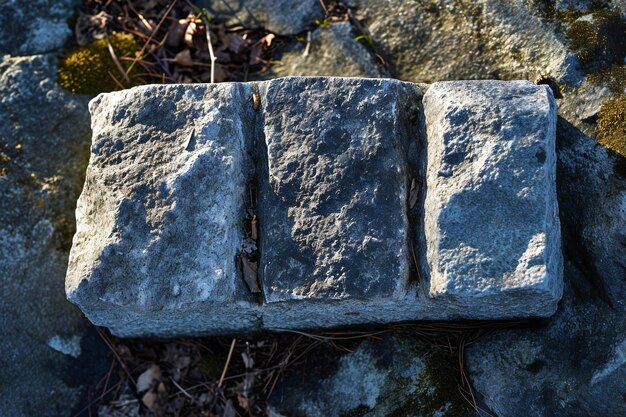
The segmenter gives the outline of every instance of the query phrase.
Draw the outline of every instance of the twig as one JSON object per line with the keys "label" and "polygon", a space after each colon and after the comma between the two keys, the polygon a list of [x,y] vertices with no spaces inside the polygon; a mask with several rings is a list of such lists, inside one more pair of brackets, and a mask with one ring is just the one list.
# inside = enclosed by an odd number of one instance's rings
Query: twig
{"label": "twig", "polygon": [[113,47],[107,38],[107,44],[108,50],[116,67],[126,82],[130,83],[130,79],[129,77],[126,73],[118,59]]}
{"label": "twig", "polygon": [[116,83],[116,85],[122,89],[125,89],[125,86],[121,83],[120,82],[110,71],[107,71],[107,73],[112,80]]}
{"label": "twig", "polygon": [[411,247],[412,255],[416,270],[418,277],[418,281],[426,301],[428,300],[422,281],[418,263],[416,257],[414,246],[414,245],[410,244]]}
{"label": "twig", "polygon": [[[135,59],[139,60],[143,55],[145,50],[154,36],[155,36],[157,32],[177,2],[177,0],[173,0],[172,2],[164,14],[146,42]],[[126,71],[126,74],[129,74],[136,62],[134,60]]]}
{"label": "twig", "polygon": [[209,22],[206,16],[208,12],[204,8],[202,18],[205,24],[206,35],[208,46],[211,62],[211,74],[210,83],[215,83],[215,63],[217,59],[214,54],[212,44],[210,31]]}
{"label": "twig", "polygon": [[194,400],[194,398],[182,387],[170,376],[170,379],[171,381],[175,386],[177,388],[186,396],[192,400]]}
{"label": "twig", "polygon": [[305,57],[307,57],[308,56],[310,52],[310,48],[312,39],[312,35],[310,30],[308,33],[307,31],[307,43],[304,51],[302,56]]}
{"label": "twig", "polygon": [[218,383],[218,388],[221,388],[232,357],[233,352],[236,344],[236,338],[233,338],[224,368],[221,375],[220,379]]}

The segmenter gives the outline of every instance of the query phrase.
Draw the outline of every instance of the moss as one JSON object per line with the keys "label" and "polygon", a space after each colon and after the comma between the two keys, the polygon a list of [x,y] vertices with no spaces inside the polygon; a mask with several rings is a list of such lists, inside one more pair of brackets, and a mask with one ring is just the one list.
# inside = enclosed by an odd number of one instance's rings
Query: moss
{"label": "moss", "polygon": [[[107,92],[122,89],[112,77],[116,77],[125,88],[145,83],[139,78],[140,66],[135,64],[129,75],[130,81],[125,83],[112,57],[107,44],[107,39],[93,41],[87,45],[75,48],[65,53],[62,57],[59,65],[58,80],[59,85],[69,90],[75,94],[81,94],[96,95],[102,92]],[[121,65],[127,70],[131,62],[122,58],[134,58],[142,47],[130,34],[112,34],[108,39]]]}
{"label": "moss", "polygon": [[583,20],[579,19],[572,22],[566,34],[570,42],[571,49],[575,52],[584,68],[589,73],[613,65],[623,65],[626,52],[626,38],[624,34],[626,27],[626,22],[619,12],[612,10],[598,10],[592,13],[593,20]]}
{"label": "moss", "polygon": [[614,151],[626,157],[626,95],[622,94],[614,98],[605,101],[602,106],[598,115],[598,141]]}
{"label": "moss", "polygon": [[[76,229],[75,212],[75,204],[84,186],[85,176],[90,154],[90,139],[87,135],[84,140],[79,144],[72,145],[67,150],[67,160],[71,162],[61,167],[60,174],[56,182],[48,182],[48,185],[53,192],[54,198],[49,202],[51,213],[50,219],[54,226],[54,236],[57,246],[64,251],[69,251],[71,247],[74,234]],[[42,205],[37,202],[37,207]]]}
{"label": "moss", "polygon": [[[418,416],[431,416],[435,415],[461,417],[469,417],[475,415],[471,407],[460,393],[458,388],[459,382],[458,357],[440,350],[432,350],[425,347],[412,336],[404,335],[397,338],[398,343],[405,349],[413,347],[415,354],[423,357],[425,361],[425,367],[419,374],[415,388],[411,394],[403,397],[400,405],[390,415],[395,417]],[[406,384],[415,384],[414,380],[406,379]]]}
{"label": "moss", "polygon": [[607,68],[601,69],[589,74],[588,81],[593,84],[604,83],[614,94],[621,94],[624,90],[624,86],[626,86],[626,65],[614,65]]}

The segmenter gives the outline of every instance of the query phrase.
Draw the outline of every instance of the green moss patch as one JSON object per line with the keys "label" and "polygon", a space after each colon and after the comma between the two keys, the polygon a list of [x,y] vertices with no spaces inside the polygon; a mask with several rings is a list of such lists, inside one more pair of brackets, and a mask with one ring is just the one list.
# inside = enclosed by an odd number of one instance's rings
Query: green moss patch
{"label": "green moss patch", "polygon": [[566,34],[570,42],[571,49],[575,52],[585,70],[589,73],[615,65],[623,65],[626,54],[626,20],[615,10],[599,10],[592,13],[590,17],[578,19],[572,22]]}
{"label": "green moss patch", "polygon": [[141,46],[131,34],[116,33],[106,39],[96,40],[86,45],[75,48],[65,53],[61,59],[58,72],[58,82],[60,86],[65,88],[76,94],[96,95],[103,92],[108,92],[139,85],[144,83],[139,76],[141,68],[137,63],[128,74],[130,82],[124,80],[110,52],[107,41],[110,43],[121,66],[126,70],[130,67],[131,63],[127,58],[135,58],[137,53],[141,50]]}
{"label": "green moss patch", "polygon": [[614,98],[605,101],[602,106],[598,115],[598,134],[597,138],[600,143],[626,157],[626,95],[622,94]]}

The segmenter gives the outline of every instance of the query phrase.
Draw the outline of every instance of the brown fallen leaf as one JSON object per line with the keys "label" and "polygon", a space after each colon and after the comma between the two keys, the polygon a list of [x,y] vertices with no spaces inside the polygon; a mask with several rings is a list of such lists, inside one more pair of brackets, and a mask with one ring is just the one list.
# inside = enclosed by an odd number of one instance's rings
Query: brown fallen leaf
{"label": "brown fallen leaf", "polygon": [[256,241],[258,240],[258,222],[256,216],[254,216],[251,221],[251,238]]}
{"label": "brown fallen leaf", "polygon": [[242,270],[244,279],[249,288],[252,293],[262,293],[258,284],[257,272],[258,268],[258,263],[250,260],[245,254],[241,254],[240,258],[242,265]]}
{"label": "brown fallen leaf", "polygon": [[182,51],[176,54],[173,60],[172,61],[178,65],[182,67],[192,67],[193,65],[193,61],[192,59],[190,50],[187,48]]}
{"label": "brown fallen leaf", "polygon": [[142,396],[142,401],[145,406],[151,411],[155,412],[158,408],[158,394],[153,392],[148,392]]}

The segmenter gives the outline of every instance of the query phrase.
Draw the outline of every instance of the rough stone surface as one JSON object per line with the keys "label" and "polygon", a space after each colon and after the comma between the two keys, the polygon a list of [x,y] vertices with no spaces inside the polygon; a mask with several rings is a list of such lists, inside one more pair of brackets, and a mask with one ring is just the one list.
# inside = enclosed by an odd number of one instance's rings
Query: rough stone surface
{"label": "rough stone surface", "polygon": [[626,291],[624,245],[626,237],[626,162],[623,157],[611,153],[562,118],[557,129],[558,149],[558,193],[562,227],[565,262],[564,295],[556,314],[550,319],[537,322],[527,328],[500,333],[473,344],[468,351],[467,364],[474,386],[483,396],[489,407],[499,415],[516,416],[534,415],[544,417],[556,415],[589,416],[624,415],[626,411],[624,380],[626,376],[625,342]]}
{"label": "rough stone surface", "polygon": [[331,76],[354,77],[366,77],[373,78],[388,77],[389,75],[382,65],[377,62],[364,44],[356,40],[359,35],[349,22],[339,22],[327,27],[321,27],[312,32],[310,44],[306,55],[307,41],[296,43],[278,57],[279,63],[273,66],[270,71],[265,77],[273,78],[287,76]]}
{"label": "rough stone surface", "polygon": [[554,31],[539,10],[542,2],[495,0],[458,0],[411,2],[396,0],[382,2],[374,0],[351,0],[347,3],[356,8],[379,49],[394,70],[394,75],[402,79],[418,82],[429,82],[460,79],[509,79],[532,78],[540,75],[552,77],[562,82],[572,83],[577,72],[575,56],[567,49],[562,37]]}
{"label": "rough stone surface", "polygon": [[[246,324],[246,320],[223,315],[215,319],[206,313],[203,320],[196,319],[212,304],[226,305],[250,299],[234,260],[243,241],[241,223],[245,215],[241,197],[246,191],[251,168],[246,142],[251,139],[252,105],[244,106],[252,89],[247,84],[221,84],[212,86],[204,85],[149,86],[100,95],[90,102],[93,136],[90,162],[84,190],[77,207],[78,226],[70,259],[66,287],[69,299],[78,304],[95,324],[114,324],[121,334],[127,326],[136,326],[146,333],[191,333],[213,319],[215,327],[230,321]],[[138,310],[144,315],[142,324],[133,324],[132,318]]]}
{"label": "rough stone surface", "polygon": [[417,127],[409,122],[409,113],[417,104],[421,94],[417,86],[387,80],[286,78],[263,85],[261,91],[264,102],[263,128],[267,150],[268,174],[260,179],[261,273],[264,296],[267,302],[304,299],[372,299],[397,297],[406,292],[409,277],[408,226],[406,211],[407,190],[406,153],[409,140],[417,133]]}
{"label": "rough stone surface", "polygon": [[[278,384],[269,402],[272,412],[287,416],[302,415],[313,417],[351,415],[372,417],[377,416],[415,416],[468,417],[473,415],[469,405],[458,392],[456,376],[456,356],[430,348],[427,344],[408,334],[382,334],[379,340],[365,340],[353,351],[339,357],[328,349],[319,348],[313,354],[316,361],[304,364],[296,375],[288,376]],[[301,374],[308,375],[304,381]]]}
{"label": "rough stone surface", "polygon": [[31,1],[7,0],[0,3],[0,54],[27,55],[46,53],[62,47],[72,34],[68,24],[68,19],[82,2],[78,0],[37,0]]}
{"label": "rough stone surface", "polygon": [[225,21],[228,25],[242,25],[249,28],[264,28],[272,32],[283,35],[293,35],[304,31],[315,25],[317,20],[324,19],[324,12],[318,0],[301,0],[296,2],[288,0],[200,0],[195,3],[207,9],[215,18]]}
{"label": "rough stone surface", "polygon": [[86,400],[86,385],[95,384],[108,367],[106,349],[94,330],[77,308],[66,300],[63,287],[74,222],[73,209],[82,184],[90,135],[86,101],[73,96],[56,85],[56,62],[53,56],[42,55],[22,58],[4,57],[0,62],[0,193],[0,311],[0,414],[7,417],[44,416],[73,416],[73,409]]}
{"label": "rough stone surface", "polygon": [[553,314],[562,292],[562,262],[556,194],[556,165],[555,152],[556,106],[550,89],[525,82],[473,81],[434,83],[424,96],[424,110],[428,141],[425,208],[423,231],[425,238],[417,249],[426,248],[426,276],[430,278],[430,296],[469,305],[488,303],[493,312],[506,311],[519,304],[530,306],[545,315]]}
{"label": "rough stone surface", "polygon": [[[98,96],[91,103],[94,136],[85,186],[77,207],[78,227],[69,264],[66,289],[70,300],[78,304],[92,321],[122,336],[204,334],[271,328],[315,328],[364,323],[383,323],[415,319],[500,318],[552,315],[559,291],[558,256],[523,234],[525,245],[536,243],[537,260],[513,251],[499,253],[501,263],[523,260],[508,280],[490,270],[476,273],[471,286],[448,286],[452,297],[442,297],[442,283],[433,277],[430,297],[420,294],[417,276],[412,276],[410,214],[416,222],[421,216],[407,210],[413,166],[419,154],[421,91],[415,84],[386,79],[292,77],[257,83],[184,86],[148,86]],[[552,105],[543,87],[514,83],[493,91],[493,84],[476,84],[477,110],[488,94],[520,95],[519,105],[532,103],[546,112],[545,117],[527,120],[526,106],[511,111],[505,128],[530,144],[511,149],[503,160],[512,163],[502,175],[509,175],[530,152],[537,169],[532,179],[525,177],[521,197],[547,199],[554,157]],[[248,291],[235,260],[243,244],[244,203],[241,199],[254,177],[259,186],[258,215],[259,224],[261,304]],[[559,228],[546,219],[547,211],[530,212],[528,221],[536,227],[547,221],[545,229],[515,224],[525,233],[524,227],[549,235],[546,248],[558,248],[549,232]],[[467,272],[456,267],[450,279],[459,284]],[[486,197],[485,205],[511,198],[503,182],[504,198]],[[545,199],[544,208],[554,209],[554,203]],[[548,272],[545,277],[538,272],[545,264]],[[450,223],[450,236],[459,231]],[[514,300],[506,305],[509,289]],[[484,303],[486,294],[495,303]],[[432,237],[446,232],[432,230]],[[500,222],[510,220],[502,214]]]}

